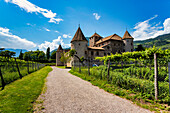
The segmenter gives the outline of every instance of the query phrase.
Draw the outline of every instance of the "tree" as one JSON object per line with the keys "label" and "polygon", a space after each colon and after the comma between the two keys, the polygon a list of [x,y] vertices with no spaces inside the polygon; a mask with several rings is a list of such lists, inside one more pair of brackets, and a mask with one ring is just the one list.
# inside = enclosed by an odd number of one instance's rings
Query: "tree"
{"label": "tree", "polygon": [[56,59],[56,51],[53,51],[51,54],[51,59]]}
{"label": "tree", "polygon": [[141,45],[143,44],[141,44],[137,46],[136,51],[144,51],[145,50],[143,46]]}
{"label": "tree", "polygon": [[19,59],[23,60],[23,56],[22,49],[20,52]]}
{"label": "tree", "polygon": [[64,67],[65,65],[70,58],[69,52],[65,53],[64,51],[62,54],[61,52],[61,57],[60,61],[64,63]]}
{"label": "tree", "polygon": [[48,47],[46,52],[47,60],[49,60],[50,56],[50,47]]}

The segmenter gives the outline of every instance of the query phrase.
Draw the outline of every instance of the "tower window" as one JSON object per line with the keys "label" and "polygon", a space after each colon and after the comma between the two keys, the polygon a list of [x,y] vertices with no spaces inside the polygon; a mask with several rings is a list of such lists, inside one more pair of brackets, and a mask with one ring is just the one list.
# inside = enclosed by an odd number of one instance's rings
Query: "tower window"
{"label": "tower window", "polygon": [[80,42],[79,45],[80,47]]}
{"label": "tower window", "polygon": [[110,53],[107,54],[110,55]]}
{"label": "tower window", "polygon": [[104,54],[105,55],[106,55],[105,51]]}
{"label": "tower window", "polygon": [[109,45],[107,48],[108,49],[110,49]]}
{"label": "tower window", "polygon": [[123,52],[125,52],[125,49],[123,49]]}
{"label": "tower window", "polygon": [[97,50],[96,55],[99,56],[99,52]]}
{"label": "tower window", "polygon": [[125,46],[124,42],[123,45],[124,46]]}
{"label": "tower window", "polygon": [[91,51],[91,55],[93,55],[93,51]]}
{"label": "tower window", "polygon": [[85,54],[87,54],[87,51],[85,51]]}
{"label": "tower window", "polygon": [[133,43],[130,44],[133,45]]}
{"label": "tower window", "polygon": [[133,52],[133,49],[131,49],[131,52]]}

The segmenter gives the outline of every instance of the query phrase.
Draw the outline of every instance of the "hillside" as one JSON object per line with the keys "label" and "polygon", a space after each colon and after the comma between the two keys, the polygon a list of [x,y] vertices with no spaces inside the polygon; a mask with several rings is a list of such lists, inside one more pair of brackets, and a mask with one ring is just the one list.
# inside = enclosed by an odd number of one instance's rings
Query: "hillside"
{"label": "hillside", "polygon": [[155,46],[162,49],[170,49],[170,33],[168,34],[166,34],[158,36],[154,38],[144,40],[138,41],[134,41],[134,45],[135,47],[140,44],[144,45],[142,46],[149,48],[147,47],[151,47]]}

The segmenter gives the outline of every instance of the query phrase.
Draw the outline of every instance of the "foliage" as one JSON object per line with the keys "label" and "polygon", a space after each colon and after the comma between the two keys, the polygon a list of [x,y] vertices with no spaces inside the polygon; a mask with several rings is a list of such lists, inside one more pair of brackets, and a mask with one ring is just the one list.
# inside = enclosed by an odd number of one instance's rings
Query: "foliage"
{"label": "foliage", "polygon": [[[32,72],[33,72],[43,67],[45,65],[36,62],[28,61],[29,62],[22,60],[18,59],[17,58],[15,63],[15,59],[14,58],[10,58],[8,61],[8,59],[4,57],[0,57],[0,66],[2,75],[6,85],[7,84],[8,84],[20,78],[20,76],[18,72],[16,62],[17,62],[18,66],[19,69],[22,76],[25,76]],[[0,77],[0,87],[2,87],[2,82]],[[28,74],[28,70],[29,68],[29,72]]]}
{"label": "foliage", "polygon": [[15,56],[16,53],[8,50],[4,50],[6,51],[1,51],[0,54],[0,56],[4,56],[4,57],[9,59],[10,58],[13,56]]}
{"label": "foliage", "polygon": [[6,86],[6,87],[4,90],[0,91],[0,112],[3,113],[22,113],[33,112],[33,104],[41,93],[44,85],[45,80],[44,80],[47,76],[50,71],[52,71],[52,68],[50,67],[45,67],[40,70],[22,78],[22,79],[16,81]]}
{"label": "foliage", "polygon": [[138,44],[140,45],[137,45],[136,51],[144,51],[145,50],[142,45],[143,44]]}
{"label": "foliage", "polygon": [[53,51],[51,54],[51,59],[56,59],[56,51]]}
{"label": "foliage", "polygon": [[22,49],[20,52],[19,59],[23,60],[23,56]]}
{"label": "foliage", "polygon": [[47,60],[49,60],[50,56],[50,47],[48,47],[46,53]]}
{"label": "foliage", "polygon": [[45,53],[42,51],[36,50],[38,51],[29,51],[24,53],[23,58],[24,60],[29,61],[43,62],[47,62],[46,61]]}
{"label": "foliage", "polygon": [[60,61],[64,63],[64,67],[65,65],[70,59],[70,57],[69,52],[65,53],[64,51],[62,54],[61,52],[61,56]]}

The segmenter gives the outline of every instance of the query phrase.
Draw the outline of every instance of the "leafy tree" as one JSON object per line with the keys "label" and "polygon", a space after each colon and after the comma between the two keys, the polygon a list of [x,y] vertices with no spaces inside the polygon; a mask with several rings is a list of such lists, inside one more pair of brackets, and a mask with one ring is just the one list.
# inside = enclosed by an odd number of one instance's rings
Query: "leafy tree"
{"label": "leafy tree", "polygon": [[64,67],[65,66],[67,62],[70,58],[69,52],[65,53],[64,51],[62,54],[61,52],[61,57],[60,61],[64,63]]}
{"label": "leafy tree", "polygon": [[46,52],[47,60],[49,60],[50,56],[50,47],[48,47]]}
{"label": "leafy tree", "polygon": [[23,56],[22,49],[20,52],[19,59],[23,60]]}
{"label": "leafy tree", "polygon": [[53,51],[51,54],[51,59],[56,59],[56,51]]}
{"label": "leafy tree", "polygon": [[137,46],[136,51],[144,51],[145,50],[143,46],[141,45],[143,44],[141,44]]}

